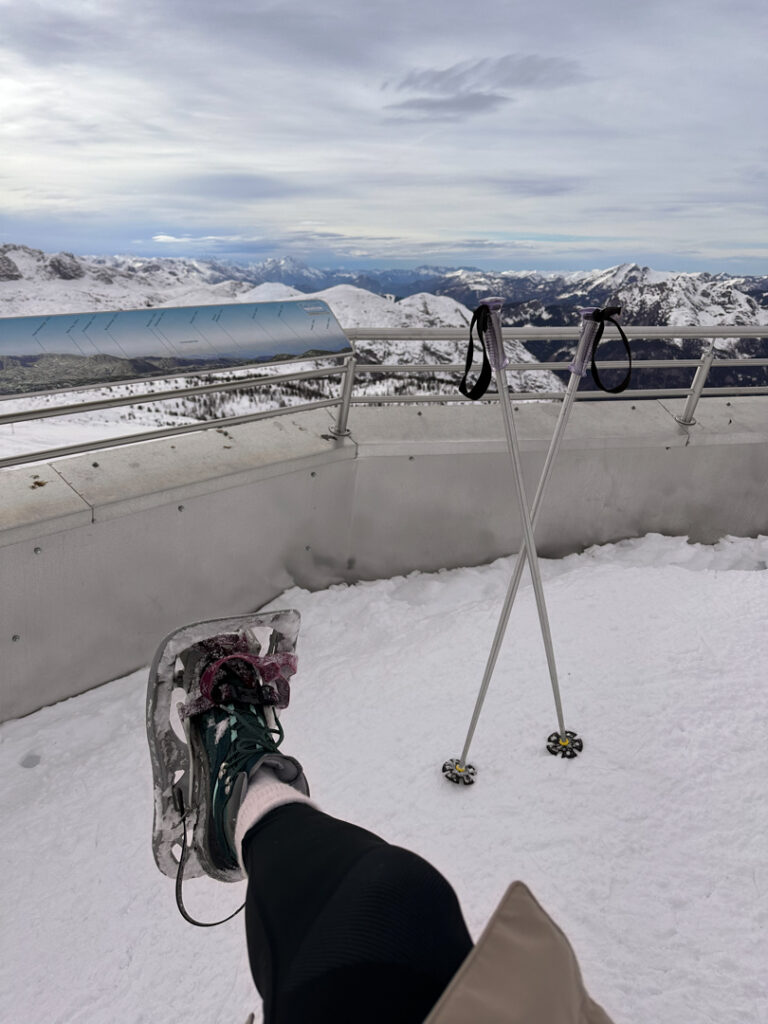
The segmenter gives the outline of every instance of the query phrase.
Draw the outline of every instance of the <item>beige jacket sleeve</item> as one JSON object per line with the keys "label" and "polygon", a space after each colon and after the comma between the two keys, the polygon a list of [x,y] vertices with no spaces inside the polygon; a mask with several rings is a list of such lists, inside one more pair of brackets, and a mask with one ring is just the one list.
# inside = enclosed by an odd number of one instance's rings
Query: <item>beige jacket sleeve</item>
{"label": "beige jacket sleeve", "polygon": [[610,1018],[590,997],[584,987],[579,967],[571,945],[562,931],[542,908],[528,888],[520,881],[511,884],[474,949],[461,966],[424,1024],[612,1024]]}

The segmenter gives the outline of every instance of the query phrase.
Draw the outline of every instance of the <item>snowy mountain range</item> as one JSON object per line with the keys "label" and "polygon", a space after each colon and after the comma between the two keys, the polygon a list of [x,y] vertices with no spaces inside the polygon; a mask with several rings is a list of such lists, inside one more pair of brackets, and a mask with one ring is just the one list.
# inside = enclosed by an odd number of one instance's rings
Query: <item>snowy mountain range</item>
{"label": "snowy mountain range", "polygon": [[[326,300],[343,327],[467,327],[477,301],[493,293],[506,298],[504,321],[509,325],[559,326],[577,324],[579,306],[621,304],[623,322],[650,325],[768,325],[768,277],[735,277],[702,273],[664,273],[631,264],[600,270],[561,274],[424,267],[409,270],[355,271],[314,269],[289,258],[254,264],[236,264],[213,260],[53,254],[21,245],[0,245],[0,316],[236,302],[269,301],[308,295]],[[136,429],[232,415],[329,396],[338,386],[320,380],[270,387],[268,391],[244,390],[116,411],[114,415]],[[361,363],[463,363],[466,341],[444,341],[355,343]],[[413,375],[359,379],[357,393],[404,395],[426,389],[454,395],[461,373],[446,371],[429,380]],[[509,345],[509,355],[517,361],[569,360],[573,347],[556,340],[546,339]],[[702,340],[642,341],[642,358],[700,357]],[[563,391],[565,378],[546,370],[509,375],[514,390]],[[689,387],[691,370],[644,370],[633,378],[633,387]],[[767,384],[768,374],[763,367],[712,368],[710,384]],[[742,357],[752,354],[768,356],[767,339],[730,339],[717,344],[723,355]],[[607,343],[604,350],[605,358],[624,356],[619,344]],[[24,407],[53,402],[53,398],[16,400]],[[174,389],[197,381],[175,379],[163,385]],[[593,386],[588,377],[582,387]]]}
{"label": "snowy mountain range", "polygon": [[[131,257],[77,257],[69,253],[49,254],[26,246],[0,245],[0,316],[71,312],[227,302],[271,301],[307,294],[311,290],[287,284],[276,270],[274,280],[258,280],[259,274],[248,278],[243,267],[224,267],[219,263],[177,258],[157,260]],[[450,296],[410,293],[400,301],[347,282],[313,289],[311,293],[328,301],[343,326],[417,327],[424,326],[467,327],[472,312]],[[317,284],[323,274],[317,270]],[[278,261],[267,261],[266,268]]]}
{"label": "snowy mountain range", "polygon": [[[519,271],[492,272],[469,268],[421,267],[407,270],[355,271],[314,269],[292,258],[242,264],[212,260],[118,256],[77,257],[68,253],[50,254],[21,245],[0,245],[0,315],[194,303],[223,301],[248,301],[330,291],[339,308],[337,315],[343,326],[463,326],[468,312],[486,295],[505,297],[505,324],[555,326],[577,324],[579,306],[621,304],[625,322],[652,325],[768,324],[768,276],[738,277],[722,274],[661,272],[629,263],[607,269],[560,274]],[[362,290],[376,297],[361,296]]]}
{"label": "snowy mountain range", "polygon": [[[0,316],[219,303],[269,301],[303,296],[325,299],[343,327],[419,328],[432,327],[468,328],[473,312],[451,296],[414,292],[398,300],[345,282],[307,293],[282,281],[266,281],[254,285],[243,268],[225,268],[222,264],[179,258],[157,260],[129,257],[79,257],[69,253],[50,254],[24,246],[0,246]],[[433,342],[366,342],[355,345],[361,363],[455,363],[464,360],[465,341]],[[411,394],[424,387],[424,379],[403,374],[384,380],[361,381],[361,393]],[[561,379],[549,371],[510,375],[511,384],[518,390],[555,391],[564,389]],[[266,261],[261,271],[285,277],[289,271],[307,281],[322,283],[322,274],[288,261]],[[535,361],[535,356],[517,341],[509,346],[510,357],[519,361]],[[436,390],[454,392],[459,375],[450,372],[437,383]],[[306,396],[318,385],[305,384],[285,391]],[[221,403],[232,406],[224,396]],[[230,271],[238,276],[224,276]]]}

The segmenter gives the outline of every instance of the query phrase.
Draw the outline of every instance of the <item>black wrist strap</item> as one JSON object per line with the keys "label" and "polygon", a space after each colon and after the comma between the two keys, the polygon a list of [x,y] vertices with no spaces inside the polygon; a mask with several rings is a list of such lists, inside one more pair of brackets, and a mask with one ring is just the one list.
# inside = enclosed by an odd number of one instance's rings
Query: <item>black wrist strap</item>
{"label": "black wrist strap", "polygon": [[[620,307],[606,307],[608,308],[595,310],[592,316],[599,324],[592,347],[591,356],[591,371],[594,382],[602,391],[613,394],[618,394],[624,391],[630,383],[632,367],[632,359],[630,346],[626,334],[615,316],[621,311]],[[606,321],[613,324],[618,330],[624,345],[628,361],[628,366],[625,377],[621,383],[614,387],[606,387],[602,382],[599,376],[596,363],[597,351],[603,336]]]}
{"label": "black wrist strap", "polygon": [[[486,304],[482,304],[474,311],[470,327],[469,342],[464,375],[458,386],[459,391],[466,397],[473,401],[480,399],[487,391],[492,375],[492,368],[488,358],[484,335],[488,328],[490,319],[490,310]],[[474,351],[473,330],[477,323],[478,339],[482,347],[483,355],[483,363],[477,381],[470,389],[467,382],[473,361]]]}
{"label": "black wrist strap", "polygon": [[[621,312],[620,306],[595,310],[591,317],[599,323],[591,351],[591,373],[596,386],[606,393],[621,394],[628,386],[631,378],[632,364],[632,356],[628,339],[622,327],[615,316]],[[486,392],[491,381],[492,371],[486,348],[485,335],[489,325],[490,311],[488,305],[482,304],[474,311],[470,326],[469,341],[464,375],[458,387],[461,394],[473,401],[480,399]],[[603,339],[606,322],[613,324],[617,329],[623,342],[628,362],[628,367],[624,378],[616,387],[606,387],[601,380],[596,365],[598,347]],[[473,332],[477,324],[478,339],[482,348],[483,356],[482,366],[476,382],[471,388],[468,384],[468,378],[474,358],[474,343]]]}

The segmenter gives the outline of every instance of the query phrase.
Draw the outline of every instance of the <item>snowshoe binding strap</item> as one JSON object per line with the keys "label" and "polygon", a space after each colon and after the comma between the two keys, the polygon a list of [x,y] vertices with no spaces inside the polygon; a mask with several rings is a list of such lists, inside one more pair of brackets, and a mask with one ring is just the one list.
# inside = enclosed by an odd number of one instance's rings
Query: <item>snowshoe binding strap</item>
{"label": "snowshoe binding strap", "polygon": [[183,901],[182,891],[184,871],[189,854],[189,846],[187,840],[187,821],[188,813],[185,807],[182,789],[178,786],[173,789],[173,798],[174,804],[182,820],[181,850],[176,877],[175,888],[175,896],[178,909],[181,915],[188,923],[200,927],[215,927],[232,919],[244,909],[245,903],[241,904],[238,908],[225,918],[215,922],[200,922],[192,917],[187,911]]}
{"label": "snowshoe binding strap", "polygon": [[[288,707],[290,696],[289,679],[297,671],[297,656],[292,653],[280,653],[262,656],[249,653],[233,653],[222,657],[206,668],[201,677],[200,686],[201,693],[214,703],[221,704],[243,695],[241,691],[245,689],[248,702],[254,699],[253,689],[257,689],[258,703],[284,709]],[[228,682],[218,683],[217,678],[219,668],[226,663],[234,662],[249,665],[255,670],[256,679],[252,682],[241,674],[239,678],[244,679],[245,687]],[[229,667],[236,669],[236,664]]]}
{"label": "snowshoe binding strap", "polygon": [[[297,671],[297,655],[285,652],[262,656],[242,651],[223,654],[206,667],[200,676],[199,685],[190,687],[190,698],[178,709],[181,721],[211,708],[229,703],[256,703],[281,709],[287,708],[290,700],[289,678]],[[221,671],[226,664],[227,670]]]}
{"label": "snowshoe binding strap", "polygon": [[[470,326],[469,342],[464,375],[458,387],[461,394],[473,401],[479,400],[487,391],[492,375],[492,369],[485,341],[485,334],[490,326],[490,307],[483,302],[474,312]],[[477,324],[478,339],[483,350],[483,363],[477,380],[474,385],[470,388],[467,382],[472,365],[474,354],[474,344],[473,331]]]}

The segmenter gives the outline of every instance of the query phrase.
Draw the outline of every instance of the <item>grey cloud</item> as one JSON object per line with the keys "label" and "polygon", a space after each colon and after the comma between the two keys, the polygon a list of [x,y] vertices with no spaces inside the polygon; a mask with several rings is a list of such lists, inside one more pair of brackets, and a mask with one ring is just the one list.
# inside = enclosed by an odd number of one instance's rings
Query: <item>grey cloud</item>
{"label": "grey cloud", "polygon": [[[673,10],[657,0],[626,8],[618,31],[610,0],[586,0],[577,10],[546,2],[519,9],[505,0],[489,0],[480,8],[455,0],[374,4],[337,0],[319,7],[306,0],[118,0],[100,4],[88,0],[8,0],[0,33],[6,74],[16,79],[8,94],[14,143],[2,163],[13,170],[6,191],[9,210],[37,208],[41,219],[17,237],[57,249],[90,250],[134,239],[139,231],[205,235],[268,232],[276,246],[384,248],[396,260],[399,239],[280,236],[301,222],[356,230],[443,235],[448,203],[454,232],[494,232],[497,206],[518,230],[562,231],[562,210],[568,205],[567,225],[592,231],[607,224],[635,238],[622,255],[635,260],[636,234],[652,233],[660,247],[712,237],[752,237],[763,229],[754,203],[766,192],[765,159],[751,96],[760,95],[759,24],[768,8],[756,0],[737,0],[739,19],[728,5],[684,3]],[[488,190],[490,214],[480,217],[472,200],[480,187]],[[702,160],[702,147],[715,129],[720,143]],[[602,88],[584,96],[589,75],[600,76]],[[711,41],[723,36],[715,68]],[[73,218],[57,227],[49,218],[58,213]]]}
{"label": "grey cloud", "polygon": [[[367,39],[365,48],[349,45],[356,32],[363,34],[365,30],[364,12],[353,7],[343,12],[311,4],[291,3],[226,3],[214,5],[205,0],[196,4],[192,24],[194,32],[207,35],[214,47],[231,47],[243,57],[248,55],[257,60],[262,56],[282,55],[286,60],[299,62],[295,70],[309,72],[317,65],[349,66],[364,65],[371,40]],[[178,21],[183,24],[190,18],[189,5],[183,0],[172,0],[170,7]]]}
{"label": "grey cloud", "polygon": [[103,55],[114,54],[115,45],[120,44],[119,23],[105,15],[98,21],[93,16],[83,17],[47,8],[39,3],[32,2],[3,8],[3,46],[15,51],[33,63],[45,66],[53,66],[71,63],[82,57],[96,56],[98,63]]}
{"label": "grey cloud", "polygon": [[[587,77],[578,62],[570,58],[546,57],[534,54],[508,54],[499,58],[466,60],[444,68],[431,68],[411,71],[393,86],[396,91],[422,94],[401,102],[386,105],[385,109],[410,116],[412,120],[438,119],[445,120],[492,112],[513,99],[512,92],[527,90],[549,90],[586,81]],[[390,86],[385,82],[384,91]]]}
{"label": "grey cloud", "polygon": [[446,240],[416,241],[394,235],[382,236],[360,235],[315,231],[287,233],[280,241],[284,248],[312,251],[321,245],[340,255],[360,254],[360,250],[369,249],[384,256],[402,258],[417,258],[452,253],[459,251],[491,254],[531,248],[530,243],[513,241],[498,241],[480,238],[462,238]]}
{"label": "grey cloud", "polygon": [[181,239],[187,246],[191,244],[202,245],[210,252],[228,255],[288,253],[318,260],[321,254],[333,259],[372,257],[387,259],[418,259],[453,254],[458,251],[469,254],[492,256],[514,251],[527,251],[533,248],[530,242],[500,241],[478,238],[462,238],[447,240],[416,241],[396,235],[360,235],[318,230],[291,231],[276,237],[247,238],[206,236],[196,239]]}
{"label": "grey cloud", "polygon": [[486,179],[486,184],[499,191],[517,196],[548,196],[565,194],[579,190],[585,184],[585,180],[577,177],[555,177],[547,175],[524,177],[515,176]]}
{"label": "grey cloud", "polygon": [[586,81],[587,77],[577,61],[567,58],[520,54],[509,54],[500,58],[467,60],[442,69],[435,68],[409,72],[395,87],[400,91],[406,90],[449,95],[479,88],[504,89],[551,89]]}
{"label": "grey cloud", "polygon": [[209,0],[165,0],[159,5],[156,0],[136,0],[142,21],[147,29],[149,45],[157,49],[156,42],[172,39],[171,49],[194,50],[201,55],[207,55],[220,81],[234,70],[247,77],[247,69],[265,61],[291,66],[296,75],[310,75],[318,68],[333,68],[336,73],[342,68],[369,67],[373,54],[389,45],[388,33],[370,33],[370,13],[366,6],[351,0],[320,6],[307,0],[222,0],[213,5]]}
{"label": "grey cloud", "polygon": [[253,200],[278,198],[313,191],[309,186],[305,187],[284,180],[261,175],[236,172],[214,172],[207,174],[187,175],[158,182],[161,189],[170,189],[175,193],[179,192],[188,195],[229,200]]}
{"label": "grey cloud", "polygon": [[[144,255],[192,255],[198,258],[231,256],[242,260],[294,254],[317,266],[381,267],[434,261],[453,266],[483,265],[486,269],[530,269],[534,264],[538,270],[582,270],[586,265],[607,266],[626,261],[667,269],[720,271],[733,265],[733,272],[764,273],[766,258],[734,251],[741,245],[737,240],[719,239],[724,251],[719,255],[703,255],[695,250],[647,249],[634,243],[615,239],[605,247],[583,246],[573,252],[561,242],[553,242],[547,247],[527,241],[503,240],[461,236],[449,241],[416,241],[393,234],[379,236],[323,231],[298,231],[258,237],[238,237],[236,226],[225,235],[202,235],[197,238],[185,238],[187,225],[180,225],[178,244],[160,244],[149,241],[156,226],[110,220],[86,215],[66,220],[39,215],[23,216],[3,216],[4,231],[0,231],[0,241],[21,242],[50,251],[66,250],[78,253],[132,253]],[[751,246],[760,250],[762,242]]]}
{"label": "grey cloud", "polygon": [[410,120],[451,120],[462,117],[490,113],[507,103],[506,97],[498,94],[473,92],[444,97],[418,97],[398,103],[388,105],[384,108]]}
{"label": "grey cloud", "polygon": [[98,75],[117,71],[165,93],[168,98],[183,96],[186,107],[213,108],[223,95],[240,104],[264,65],[290,67],[293,79],[320,73],[325,69],[370,67],[372,54],[389,43],[367,38],[365,46],[350,45],[353,36],[365,37],[365,13],[353,8],[336,12],[298,3],[235,2],[223,0],[215,5],[197,0],[115,0],[114,4],[82,6],[75,0],[66,12],[48,0],[4,6],[0,38],[0,51],[16,54],[29,65],[33,74],[39,68],[85,68]]}

